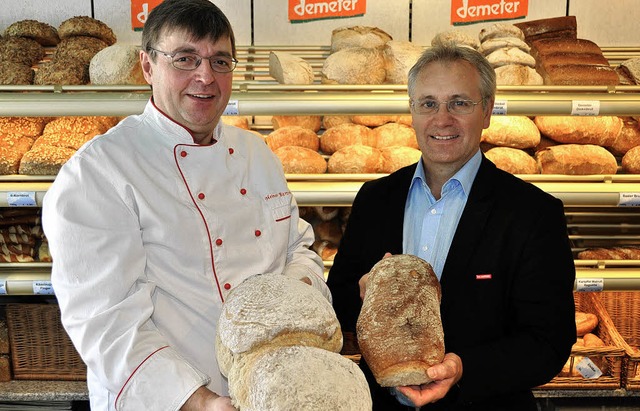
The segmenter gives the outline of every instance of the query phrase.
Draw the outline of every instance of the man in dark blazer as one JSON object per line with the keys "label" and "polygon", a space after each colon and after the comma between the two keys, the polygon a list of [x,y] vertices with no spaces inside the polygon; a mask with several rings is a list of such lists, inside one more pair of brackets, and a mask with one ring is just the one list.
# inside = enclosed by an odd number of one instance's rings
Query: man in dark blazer
{"label": "man in dark blazer", "polygon": [[[348,223],[328,279],[337,315],[345,332],[354,332],[366,288],[367,272],[386,254],[420,254],[434,248],[429,239],[449,245],[445,249],[428,255],[440,280],[442,292],[441,308],[446,354],[443,363],[430,368],[429,373],[436,381],[419,387],[382,388],[375,381],[364,360],[360,363],[370,383],[375,410],[404,410],[427,404],[423,409],[462,410],[537,410],[531,388],[547,382],[561,370],[576,339],[573,292],[575,271],[562,202],[530,184],[497,168],[479,150],[482,129],[488,127],[495,97],[495,72],[479,53],[463,47],[434,47],[426,51],[410,72],[408,87],[414,126],[422,154],[421,162],[404,168],[388,176],[364,184],[354,200]],[[430,200],[424,201],[414,191],[428,187]],[[441,219],[435,222],[429,218],[439,214]]]}

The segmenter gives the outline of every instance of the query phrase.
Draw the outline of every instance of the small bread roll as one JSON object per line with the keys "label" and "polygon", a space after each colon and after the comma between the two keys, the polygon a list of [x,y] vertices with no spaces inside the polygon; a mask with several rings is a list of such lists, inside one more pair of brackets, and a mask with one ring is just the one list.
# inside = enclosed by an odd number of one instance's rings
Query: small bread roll
{"label": "small bread roll", "polygon": [[309,129],[317,133],[321,129],[322,123],[322,117],[317,115],[274,115],[271,119],[272,127],[273,125],[274,130],[287,126],[298,126]]}
{"label": "small bread roll", "polygon": [[380,149],[384,159],[384,165],[381,171],[383,173],[392,173],[404,167],[415,163],[419,161],[422,155],[421,151],[415,148],[404,146],[393,146],[380,148]]}
{"label": "small bread roll", "polygon": [[533,120],[525,116],[492,116],[490,126],[482,131],[481,141],[487,143],[497,146],[516,148],[523,149],[536,147],[540,142],[541,135],[539,130]]}
{"label": "small bread roll", "polygon": [[314,233],[317,240],[326,240],[334,244],[339,245],[342,237],[342,231],[340,223],[335,217],[334,219],[322,221],[313,224]]}
{"label": "small bread roll", "polygon": [[338,249],[337,245],[334,244],[327,240],[316,240],[312,245],[313,251],[317,253],[321,257],[323,261],[333,261]]}
{"label": "small bread roll", "polygon": [[351,123],[345,123],[327,129],[320,137],[320,148],[323,153],[330,155],[347,146],[358,144],[374,147],[375,141],[371,129],[362,125]]}
{"label": "small bread roll", "polygon": [[323,221],[329,221],[337,217],[340,211],[339,207],[318,206],[314,206],[313,209],[316,215]]}
{"label": "small bread roll", "polygon": [[321,80],[322,84],[384,84],[386,76],[385,60],[383,54],[382,49],[355,47],[342,49],[331,54],[325,59],[321,72],[322,75]]}
{"label": "small bread roll", "polygon": [[343,49],[356,47],[361,48],[382,48],[388,41],[393,40],[391,36],[383,30],[376,27],[362,26],[350,26],[333,29],[331,37],[331,54]]}
{"label": "small bread roll", "polygon": [[324,174],[327,170],[327,162],[318,152],[305,147],[295,146],[283,146],[274,151],[275,155],[279,158],[282,164],[285,174]]}
{"label": "small bread roll", "polygon": [[485,156],[499,168],[512,174],[539,174],[538,166],[534,158],[523,150],[507,147],[495,147],[485,151]]}
{"label": "small bread roll", "polygon": [[355,174],[370,174],[381,173],[384,168],[384,158],[379,149],[373,147],[361,145],[351,145],[342,148],[331,155],[328,161],[328,173]]}
{"label": "small bread roll", "polygon": [[268,146],[273,151],[285,146],[298,146],[307,148],[314,151],[318,151],[320,144],[318,135],[314,131],[298,126],[285,126],[272,131],[265,139]]}
{"label": "small bread roll", "polygon": [[47,120],[42,117],[0,117],[0,133],[16,134],[21,135],[35,139],[37,137],[42,134]]}
{"label": "small bread roll", "polygon": [[419,149],[415,131],[412,127],[397,123],[388,123],[372,129],[372,133],[374,141],[374,146],[381,149],[381,148],[395,146],[404,146]]}
{"label": "small bread roll", "polygon": [[577,333],[578,338],[585,335],[585,334],[590,333],[597,327],[599,321],[597,316],[595,314],[581,311],[575,311],[575,318]]}
{"label": "small bread roll", "polygon": [[302,58],[286,52],[275,51],[271,51],[269,55],[269,75],[273,77],[279,84],[296,84],[300,85],[309,84],[313,84],[314,80],[314,75],[313,70],[310,64]]}
{"label": "small bread roll", "polygon": [[359,347],[377,382],[384,387],[391,387],[426,384],[432,380],[425,371],[431,366],[442,362],[444,355],[444,336],[440,314],[441,291],[439,282],[430,264],[416,256],[402,254],[386,257],[376,263],[369,273],[366,293],[356,326]]}

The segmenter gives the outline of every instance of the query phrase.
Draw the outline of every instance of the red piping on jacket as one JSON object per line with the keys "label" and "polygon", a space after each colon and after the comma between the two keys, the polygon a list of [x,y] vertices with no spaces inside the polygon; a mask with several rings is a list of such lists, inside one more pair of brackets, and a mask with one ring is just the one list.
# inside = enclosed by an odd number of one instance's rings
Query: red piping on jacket
{"label": "red piping on jacket", "polygon": [[117,411],[117,406],[118,400],[124,389],[133,376],[142,365],[152,356],[156,353],[164,349],[169,347],[168,345],[159,348],[155,351],[150,354],[136,367],[132,373],[127,379],[118,393],[117,397],[116,398],[115,405],[114,405]]}

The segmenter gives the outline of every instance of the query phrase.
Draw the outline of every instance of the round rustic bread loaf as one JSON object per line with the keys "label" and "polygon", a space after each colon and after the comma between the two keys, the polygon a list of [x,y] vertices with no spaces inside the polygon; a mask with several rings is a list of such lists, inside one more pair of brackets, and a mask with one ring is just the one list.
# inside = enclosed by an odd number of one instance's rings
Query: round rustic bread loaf
{"label": "round rustic bread loaf", "polygon": [[396,121],[397,116],[393,115],[354,115],[350,117],[350,122],[357,124],[363,125],[369,127],[376,127],[392,122]]}
{"label": "round rustic bread loaf", "polygon": [[271,119],[272,127],[273,125],[274,130],[287,126],[298,126],[309,129],[317,133],[321,129],[322,125],[322,117],[317,115],[274,115]]}
{"label": "round rustic bread loaf", "polygon": [[421,151],[415,148],[404,146],[392,146],[388,147],[379,148],[384,159],[384,165],[381,171],[383,173],[391,173],[401,168],[415,163],[419,161],[421,157]]}
{"label": "round rustic bread loaf", "polygon": [[622,158],[621,163],[622,168],[625,173],[634,174],[640,174],[640,146],[636,146],[627,151]]}
{"label": "round rustic bread loaf", "polygon": [[528,53],[523,51],[517,47],[503,47],[495,50],[486,56],[487,61],[495,68],[506,65],[515,64],[527,66],[534,68],[536,65],[536,60]]}
{"label": "round rustic bread loaf", "polygon": [[376,27],[362,26],[350,26],[333,29],[331,37],[331,54],[343,49],[355,47],[362,48],[381,48],[385,43],[393,39],[390,35],[384,31]]}
{"label": "round rustic bread loaf", "polygon": [[372,401],[365,376],[355,363],[339,354],[314,347],[291,346],[267,349],[247,356],[229,373],[229,390],[233,405],[243,411],[300,411],[304,410],[349,411],[371,411]]}
{"label": "round rustic bread loaf", "polygon": [[226,377],[236,361],[246,354],[260,347],[267,346],[281,346],[302,345],[319,347],[330,351],[339,352],[342,346],[342,333],[332,305],[318,290],[299,280],[279,274],[264,274],[251,276],[231,291],[222,309],[217,327],[216,344],[216,354],[221,371]]}
{"label": "round rustic bread loaf", "polygon": [[138,47],[134,45],[116,43],[100,50],[90,60],[89,70],[90,82],[96,85],[147,85],[141,66]]}
{"label": "round rustic bread loaf", "polygon": [[516,148],[522,149],[536,147],[540,142],[541,137],[540,132],[533,120],[525,116],[492,116],[490,126],[482,131],[481,141],[497,146]]}
{"label": "round rustic bread loaf", "polygon": [[328,161],[328,172],[339,174],[370,174],[381,173],[384,168],[384,158],[380,150],[373,147],[362,145],[350,145],[340,149],[332,154]]}
{"label": "round rustic bread loaf", "polygon": [[89,36],[73,36],[71,37],[63,38],[58,45],[53,56],[53,61],[69,61],[80,62],[88,66],[92,58],[100,51],[107,47],[109,44],[98,38]]}
{"label": "round rustic bread loaf", "polygon": [[42,134],[44,127],[48,120],[43,117],[12,117],[0,117],[0,133],[15,134],[26,136],[34,139]]}
{"label": "round rustic bread loaf", "polygon": [[278,128],[274,130],[266,136],[265,140],[269,148],[274,151],[281,147],[288,146],[298,146],[307,148],[314,151],[318,151],[320,144],[319,136],[312,130],[299,126],[292,125]]}
{"label": "round rustic bread loaf", "polygon": [[495,38],[482,42],[479,46],[478,51],[485,56],[498,49],[508,47],[514,47],[518,48],[527,53],[529,53],[531,49],[529,45],[524,41],[517,37],[498,37],[500,38]]}
{"label": "round rustic bread loaf", "polygon": [[6,28],[4,34],[8,37],[13,36],[30,38],[36,41],[43,46],[54,46],[58,44],[60,40],[56,29],[49,24],[35,20],[29,19],[17,21]]}
{"label": "round rustic bread loaf", "polygon": [[381,148],[395,146],[404,146],[419,149],[415,131],[412,127],[397,123],[388,123],[372,129],[372,131],[374,146],[381,149]]}
{"label": "round rustic bread loaf", "polygon": [[512,174],[539,174],[538,166],[535,159],[525,151],[520,149],[508,147],[495,147],[485,151],[485,156],[499,168]]}
{"label": "round rustic bread loaf", "polygon": [[61,40],[62,39],[74,36],[90,36],[100,39],[109,45],[116,43],[116,37],[111,28],[103,22],[97,19],[87,16],[75,16],[62,22],[58,28],[58,34]]}
{"label": "round rustic bread loaf", "polygon": [[36,41],[32,39],[23,37],[6,37],[1,39],[0,40],[0,61],[10,61],[23,64],[32,67],[46,56],[44,47]]}
{"label": "round rustic bread loaf", "polygon": [[321,82],[324,84],[384,84],[386,77],[385,61],[381,47],[377,49],[358,47],[353,47],[340,50],[331,54],[325,59],[321,72]]}
{"label": "round rustic bread loaf", "polygon": [[496,78],[496,85],[543,85],[544,81],[542,77],[534,68],[520,64],[509,64],[495,68]]}
{"label": "round rustic bread loaf", "polygon": [[4,61],[0,61],[0,84],[5,85],[28,85],[33,83],[34,77],[34,72],[31,66],[21,63],[6,60]]}
{"label": "round rustic bread loaf", "polygon": [[491,25],[480,30],[479,35],[479,39],[481,43],[491,39],[505,37],[515,37],[521,40],[525,40],[524,34],[522,30],[513,24],[499,22]]}
{"label": "round rustic bread loaf", "polygon": [[444,336],[440,314],[441,291],[439,282],[430,264],[416,256],[404,254],[386,257],[376,263],[369,273],[366,291],[361,311],[357,321],[357,336],[360,349],[376,380],[381,386],[390,387],[425,384],[431,381],[426,371],[429,367],[442,362],[444,355]]}
{"label": "round rustic bread loaf", "polygon": [[338,125],[346,123],[352,123],[351,116],[339,115],[325,115],[322,119],[322,126],[325,130]]}
{"label": "round rustic bread loaf", "polygon": [[375,146],[375,141],[371,129],[362,125],[351,123],[343,123],[327,129],[320,137],[320,148],[323,153],[330,155],[347,146],[358,144],[369,146]]}
{"label": "round rustic bread loaf", "polygon": [[275,150],[274,152],[281,162],[285,173],[288,174],[324,174],[327,170],[327,161],[318,152],[305,147],[295,146],[284,146]]}
{"label": "round rustic bread loaf", "polygon": [[436,46],[457,45],[466,46],[474,49],[478,49],[480,45],[478,38],[473,36],[467,32],[459,29],[450,29],[438,33],[432,38],[431,43],[432,46]]}
{"label": "round rustic bread loaf", "polygon": [[39,85],[83,85],[89,82],[88,64],[75,60],[64,60],[53,60],[40,65],[34,76],[34,84]]}
{"label": "round rustic bread loaf", "polygon": [[383,48],[383,54],[385,62],[386,76],[385,82],[389,84],[407,84],[408,73],[411,68],[419,59],[423,51],[423,47],[417,44],[407,41],[401,41],[391,40],[386,43]]}
{"label": "round rustic bread loaf", "polygon": [[314,73],[310,64],[302,58],[286,52],[277,52],[271,51],[269,55],[269,73],[279,84],[296,84],[300,85],[309,84],[313,84],[314,80]]}

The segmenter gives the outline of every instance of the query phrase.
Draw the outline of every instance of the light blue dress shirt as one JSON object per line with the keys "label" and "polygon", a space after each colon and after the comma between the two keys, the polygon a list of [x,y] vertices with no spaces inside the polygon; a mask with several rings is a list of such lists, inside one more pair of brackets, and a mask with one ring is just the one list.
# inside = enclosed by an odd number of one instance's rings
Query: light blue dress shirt
{"label": "light blue dress shirt", "polygon": [[426,182],[425,172],[422,161],[419,162],[412,180],[405,206],[405,211],[403,229],[403,253],[418,256],[431,264],[439,280],[440,279],[449,249],[461,215],[466,204],[471,187],[481,163],[481,153],[480,150],[453,176],[443,185],[440,199],[436,200]]}

